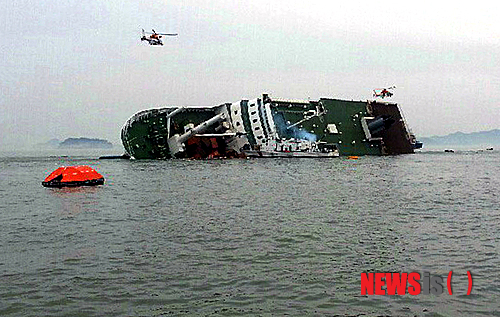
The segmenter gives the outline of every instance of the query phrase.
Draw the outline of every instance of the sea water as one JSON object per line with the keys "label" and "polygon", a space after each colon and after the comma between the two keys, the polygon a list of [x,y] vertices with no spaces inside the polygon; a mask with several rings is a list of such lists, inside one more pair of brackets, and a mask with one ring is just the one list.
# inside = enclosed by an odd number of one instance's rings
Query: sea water
{"label": "sea water", "polygon": [[[425,152],[401,156],[318,159],[244,159],[193,161],[185,160],[98,160],[98,154],[80,152],[64,156],[59,154],[3,153],[0,157],[0,315],[15,316],[255,316],[387,315],[392,316],[498,316],[500,308],[500,151]],[[428,273],[443,278],[444,292],[440,295],[361,295],[361,274],[373,272]],[[91,165],[107,178],[104,186],[54,189],[41,187],[42,180],[60,165]],[[453,271],[451,296],[446,286],[449,271]],[[473,276],[473,287],[469,296],[467,270]]]}

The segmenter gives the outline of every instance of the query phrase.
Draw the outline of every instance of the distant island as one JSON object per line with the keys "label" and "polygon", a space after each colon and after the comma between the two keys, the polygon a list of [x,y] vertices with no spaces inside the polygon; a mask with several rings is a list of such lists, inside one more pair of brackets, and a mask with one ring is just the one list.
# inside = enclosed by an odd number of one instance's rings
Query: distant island
{"label": "distant island", "polygon": [[93,139],[81,137],[82,138],[70,138],[66,139],[62,142],[59,144],[59,148],[82,148],[80,149],[87,148],[112,148],[113,144],[106,140],[102,139]]}
{"label": "distant island", "polygon": [[447,136],[439,136],[425,137],[419,138],[419,142],[420,141],[424,142],[424,146],[451,146],[449,145],[458,146],[500,146],[500,129],[493,129],[495,130],[477,132],[469,133],[458,132],[446,135]]}
{"label": "distant island", "polygon": [[107,140],[94,138],[89,138],[82,137],[78,138],[68,138],[63,141],[62,142],[56,139],[53,139],[45,143],[39,145],[39,146],[49,148],[57,148],[66,149],[70,148],[77,149],[88,149],[93,148],[106,149],[113,148],[113,144]]}

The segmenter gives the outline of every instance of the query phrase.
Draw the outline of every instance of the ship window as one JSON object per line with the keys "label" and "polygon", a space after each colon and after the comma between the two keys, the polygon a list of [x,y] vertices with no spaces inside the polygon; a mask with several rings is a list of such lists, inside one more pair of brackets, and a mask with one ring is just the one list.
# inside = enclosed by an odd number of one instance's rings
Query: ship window
{"label": "ship window", "polygon": [[255,115],[256,113],[256,111],[252,111],[251,114],[251,115]]}
{"label": "ship window", "polygon": [[255,130],[260,130],[260,127],[255,127],[254,131]]}
{"label": "ship window", "polygon": [[256,123],[258,120],[257,119],[253,119],[253,123]]}
{"label": "ship window", "polygon": [[240,126],[241,125],[240,122],[236,122],[236,126]]}
{"label": "ship window", "polygon": [[235,116],[238,112],[236,109],[234,112]]}

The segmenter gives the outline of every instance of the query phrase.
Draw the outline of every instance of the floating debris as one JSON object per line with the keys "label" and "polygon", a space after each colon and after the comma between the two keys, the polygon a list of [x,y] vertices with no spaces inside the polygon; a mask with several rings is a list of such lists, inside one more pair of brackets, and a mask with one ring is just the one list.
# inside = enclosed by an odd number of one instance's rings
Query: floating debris
{"label": "floating debris", "polygon": [[124,159],[129,160],[130,158],[130,156],[128,154],[124,153],[124,154],[117,156],[116,155],[104,156],[99,157],[99,159]]}

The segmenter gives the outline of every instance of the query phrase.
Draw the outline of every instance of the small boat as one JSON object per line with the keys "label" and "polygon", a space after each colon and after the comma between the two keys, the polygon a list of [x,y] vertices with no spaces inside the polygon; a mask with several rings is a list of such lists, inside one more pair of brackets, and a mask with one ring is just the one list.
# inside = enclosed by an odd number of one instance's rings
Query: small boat
{"label": "small boat", "polygon": [[338,157],[340,154],[333,152],[324,153],[320,152],[304,152],[292,151],[288,152],[284,151],[266,151],[248,150],[244,151],[245,155],[249,157],[258,157],[273,158],[271,157],[278,158],[288,158],[292,157],[299,158],[327,158]]}
{"label": "small boat", "polygon": [[423,142],[419,141],[417,141],[413,144],[413,148],[416,149],[421,149],[423,146]]}
{"label": "small boat", "polygon": [[58,188],[65,187],[88,186],[93,186],[100,185],[104,184],[104,177],[92,168],[88,166],[82,165],[77,166],[66,166],[60,167],[52,172],[41,184],[45,187],[54,187]]}
{"label": "small boat", "polygon": [[455,151],[452,149],[445,149],[444,152],[450,153],[454,153]]}
{"label": "small boat", "polygon": [[338,157],[339,153],[336,144],[326,144],[326,142],[319,142],[304,140],[298,140],[294,139],[286,140],[275,139],[277,140],[272,140],[260,146],[256,146],[253,150],[245,150],[244,154],[249,157],[276,157],[287,158],[291,157],[314,158],[327,158]]}

